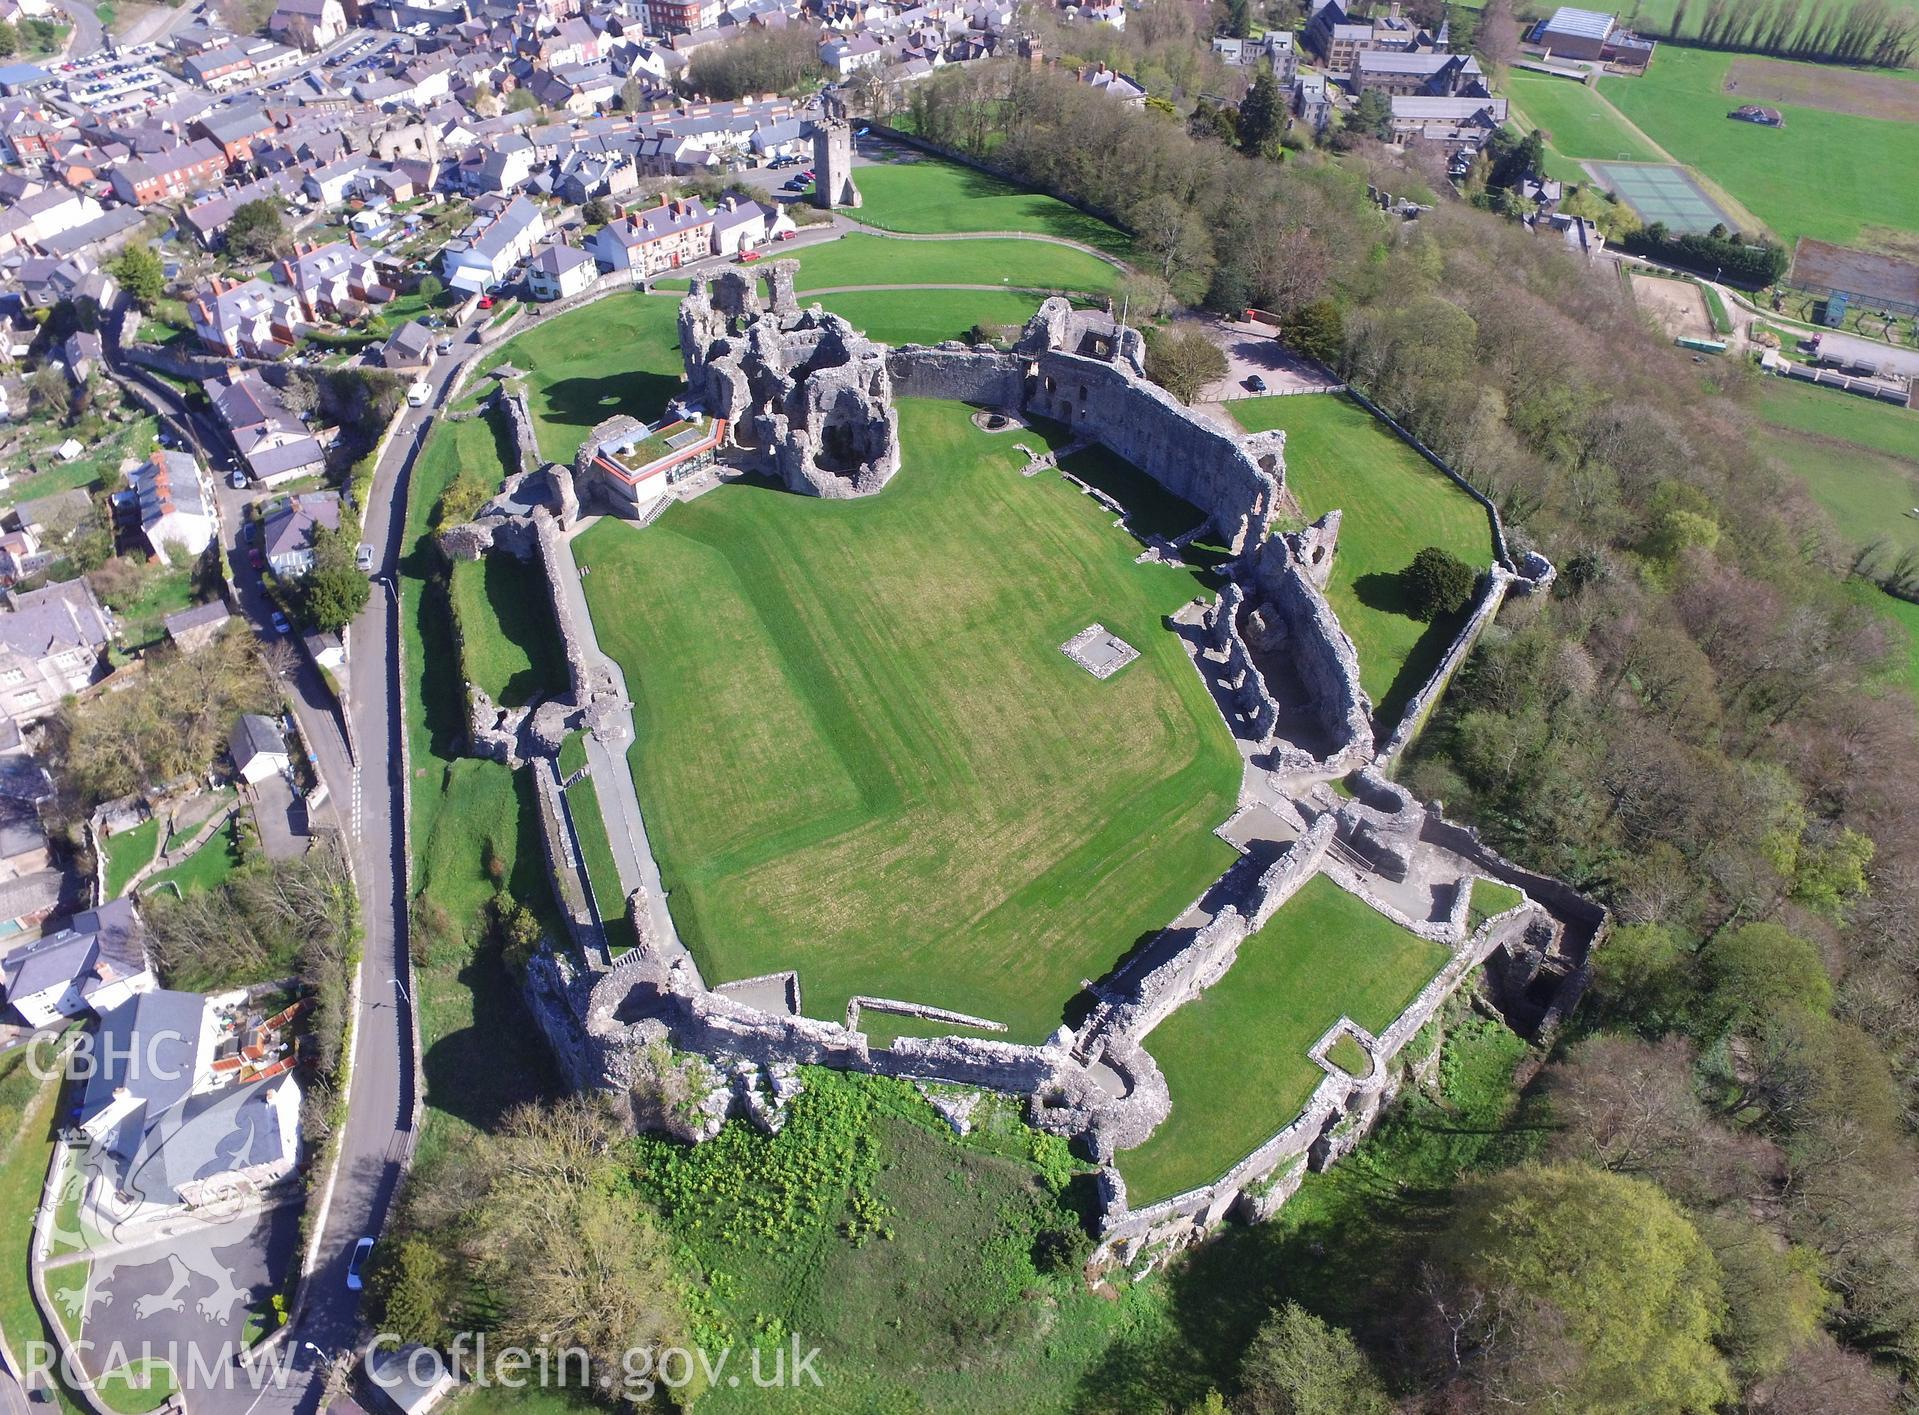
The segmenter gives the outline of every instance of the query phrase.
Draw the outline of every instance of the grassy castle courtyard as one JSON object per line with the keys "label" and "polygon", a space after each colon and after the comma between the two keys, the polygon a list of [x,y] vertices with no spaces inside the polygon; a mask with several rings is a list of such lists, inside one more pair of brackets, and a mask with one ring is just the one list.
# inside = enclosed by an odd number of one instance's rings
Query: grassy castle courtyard
{"label": "grassy castle courtyard", "polygon": [[[878,497],[825,502],[753,486],[728,486],[673,508],[647,531],[605,519],[576,543],[600,644],[622,663],[636,707],[633,770],[676,921],[712,984],[796,966],[808,1015],[837,1019],[860,992],[931,1004],[1007,1023],[1009,1040],[1038,1041],[1059,1024],[1068,999],[1196,898],[1233,857],[1211,830],[1231,812],[1240,776],[1239,755],[1178,641],[1160,621],[1201,590],[1191,571],[1133,563],[1139,547],[1093,502],[1052,476],[1023,478],[1011,439],[978,431],[961,404],[900,403],[904,470]],[[1140,659],[1102,683],[1068,660],[1059,645],[1096,620],[1141,650]]]}

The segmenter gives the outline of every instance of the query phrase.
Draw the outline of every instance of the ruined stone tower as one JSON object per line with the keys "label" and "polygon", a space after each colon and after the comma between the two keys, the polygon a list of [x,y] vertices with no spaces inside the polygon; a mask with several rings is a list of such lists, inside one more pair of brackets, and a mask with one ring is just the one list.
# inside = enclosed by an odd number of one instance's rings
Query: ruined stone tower
{"label": "ruined stone tower", "polygon": [[814,168],[816,175],[814,204],[821,209],[830,210],[837,206],[858,208],[863,200],[851,177],[852,136],[849,124],[842,119],[828,118],[811,125],[814,148]]}

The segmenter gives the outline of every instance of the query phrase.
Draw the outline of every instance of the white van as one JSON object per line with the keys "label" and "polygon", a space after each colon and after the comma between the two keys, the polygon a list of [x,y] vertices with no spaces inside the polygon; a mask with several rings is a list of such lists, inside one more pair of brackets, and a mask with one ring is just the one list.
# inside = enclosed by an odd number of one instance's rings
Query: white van
{"label": "white van", "polygon": [[416,408],[424,406],[429,400],[431,396],[431,387],[426,381],[422,380],[414,383],[408,388],[406,398],[408,406]]}

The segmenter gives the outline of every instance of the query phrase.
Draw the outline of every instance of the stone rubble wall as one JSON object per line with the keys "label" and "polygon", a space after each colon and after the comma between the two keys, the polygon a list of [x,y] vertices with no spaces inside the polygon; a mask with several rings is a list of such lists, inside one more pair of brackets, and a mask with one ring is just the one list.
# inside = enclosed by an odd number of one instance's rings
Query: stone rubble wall
{"label": "stone rubble wall", "polygon": [[518,473],[526,474],[537,470],[543,463],[524,386],[515,386],[510,391],[502,384],[494,400],[504,413],[518,454]]}
{"label": "stone rubble wall", "polygon": [[1258,671],[1237,624],[1245,601],[1244,589],[1235,581],[1229,581],[1201,621],[1210,648],[1227,655],[1222,676],[1242,720],[1235,733],[1260,744],[1272,739],[1278,725],[1278,706],[1263,675]]}

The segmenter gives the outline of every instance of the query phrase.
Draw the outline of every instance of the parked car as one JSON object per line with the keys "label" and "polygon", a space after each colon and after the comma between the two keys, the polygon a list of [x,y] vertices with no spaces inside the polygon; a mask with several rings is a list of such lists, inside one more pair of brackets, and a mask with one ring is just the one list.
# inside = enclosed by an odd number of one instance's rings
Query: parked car
{"label": "parked car", "polygon": [[260,533],[259,522],[250,520],[243,523],[240,535],[241,542],[251,544],[258,540]]}
{"label": "parked car", "polygon": [[492,295],[482,295],[478,301],[477,308],[481,310],[491,310],[495,304]]}
{"label": "parked car", "polygon": [[419,380],[410,385],[407,390],[406,399],[408,406],[416,408],[422,407],[430,400],[432,392],[430,384],[423,380]]}
{"label": "parked car", "polygon": [[355,556],[356,567],[363,573],[369,574],[373,571],[374,559],[374,549],[370,544],[362,542],[356,547]]}
{"label": "parked car", "polygon": [[776,239],[782,241],[790,241],[796,238],[797,231],[790,229],[778,233]]}
{"label": "parked car", "polygon": [[291,625],[282,611],[274,610],[270,617],[271,627],[276,635],[285,636],[291,634]]}
{"label": "parked car", "polygon": [[248,484],[246,475],[243,470],[235,468],[228,477],[231,488],[238,490],[244,489]]}
{"label": "parked car", "polygon": [[363,1272],[366,1262],[374,1244],[373,1236],[361,1237],[356,1244],[350,1261],[346,1281],[347,1288],[352,1291],[361,1291],[364,1284]]}
{"label": "parked car", "polygon": [[1255,392],[1265,392],[1268,386],[1262,376],[1255,374],[1244,379],[1244,386],[1249,390]]}
{"label": "parked car", "polygon": [[806,179],[796,177],[787,181],[783,186],[783,190],[794,193],[804,191],[809,184]]}
{"label": "parked car", "polygon": [[762,255],[760,251],[751,247],[744,247],[739,252],[737,258],[738,262],[743,264],[755,262],[761,259]]}
{"label": "parked car", "polygon": [[453,344],[451,336],[439,338],[436,345],[437,352],[441,355],[449,353]]}
{"label": "parked car", "polygon": [[263,572],[267,567],[267,562],[262,550],[256,546],[251,549],[248,557],[251,568],[258,572]]}

